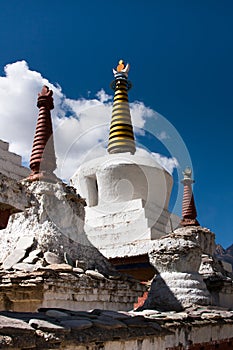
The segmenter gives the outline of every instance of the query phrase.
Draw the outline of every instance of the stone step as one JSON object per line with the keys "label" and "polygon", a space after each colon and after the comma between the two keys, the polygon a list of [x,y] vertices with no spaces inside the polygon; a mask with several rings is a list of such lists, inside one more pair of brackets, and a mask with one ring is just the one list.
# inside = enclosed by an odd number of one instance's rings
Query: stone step
{"label": "stone step", "polygon": [[150,227],[148,225],[148,220],[140,216],[136,218],[134,217],[132,221],[126,220],[128,221],[125,220],[116,224],[112,223],[111,224],[99,225],[101,226],[90,225],[87,221],[85,224],[85,228],[88,233],[88,235],[94,235],[102,234],[102,232],[106,232],[109,234],[115,234],[119,233],[120,234],[123,232],[132,232],[141,231]]}
{"label": "stone step", "polygon": [[166,226],[167,222],[161,217],[156,217],[153,219],[149,219],[145,217],[145,213],[142,208],[141,211],[128,213],[115,214],[107,216],[102,217],[94,218],[90,216],[86,216],[85,225],[88,234],[93,235],[100,234],[107,231],[109,234],[114,233],[119,233],[126,230],[126,231],[130,230],[131,231],[135,230],[136,231],[140,228],[154,228],[158,230],[164,234],[166,233]]}
{"label": "stone step", "polygon": [[[151,240],[151,232],[150,228],[146,227],[139,227],[138,230],[129,230],[131,229],[126,230],[122,230],[119,232],[114,232],[102,231],[102,232],[98,234],[93,230],[90,235],[88,231],[87,233],[88,239],[94,246],[98,248],[101,247],[110,248],[111,246],[114,247],[121,245],[124,245],[142,240]],[[157,231],[157,235],[158,233],[160,231]],[[161,232],[160,235],[158,236],[161,236]]]}
{"label": "stone step", "polygon": [[95,217],[103,217],[104,215],[108,216],[110,212],[111,213],[117,214],[117,213],[121,214],[124,208],[124,212],[129,212],[143,208],[143,203],[142,199],[134,199],[132,200],[123,202],[111,203],[109,205],[105,204],[104,206],[103,204],[96,206],[88,207],[84,208],[86,209],[86,213],[88,216],[89,212],[90,212],[92,216],[94,212]]}
{"label": "stone step", "polygon": [[157,220],[162,224],[166,226],[168,222],[170,214],[166,211],[162,209],[155,205],[148,205],[144,208],[143,202],[140,198],[139,199],[126,202],[111,204],[111,211],[105,207],[100,206],[90,207],[85,207],[86,215],[86,223],[92,226],[97,226],[120,223],[124,221],[134,221],[138,216],[142,219],[148,219],[148,224],[151,228]]}
{"label": "stone step", "polygon": [[98,212],[96,217],[96,213],[95,211],[89,212],[91,211],[86,212],[86,224],[90,225],[91,226],[96,227],[109,226],[116,225],[128,222],[133,222],[136,220],[145,220],[145,214],[143,208],[139,209],[125,212],[124,211],[115,213],[117,212],[110,213],[107,215],[103,213],[102,212],[102,216],[98,215],[101,214]]}
{"label": "stone step", "polygon": [[[145,239],[140,240],[136,240],[132,242],[128,243],[130,242],[119,244],[115,244],[110,245],[110,244],[103,246],[103,244],[98,248],[103,255],[108,258],[125,257],[129,257],[141,255],[149,253],[147,252],[151,249],[153,242],[150,237],[150,229],[148,232],[148,237]],[[100,244],[103,243],[102,241]],[[139,249],[140,246],[140,251]]]}

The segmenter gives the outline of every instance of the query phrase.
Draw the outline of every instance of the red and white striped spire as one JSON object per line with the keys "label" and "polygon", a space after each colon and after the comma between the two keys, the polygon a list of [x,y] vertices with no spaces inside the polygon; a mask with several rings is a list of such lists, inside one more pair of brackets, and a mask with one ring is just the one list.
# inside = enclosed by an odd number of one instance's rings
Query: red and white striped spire
{"label": "red and white striped spire", "polygon": [[30,162],[30,167],[32,171],[27,180],[30,181],[36,181],[40,180],[44,181],[55,182],[59,179],[52,173],[56,168],[56,159],[54,147],[53,134],[51,116],[50,110],[54,108],[53,101],[53,92],[47,86],[43,86],[41,93],[38,94],[38,99],[37,106],[39,109],[39,113],[34,139]]}
{"label": "red and white striped spire", "polygon": [[194,181],[192,178],[192,172],[190,168],[186,168],[184,172],[183,171],[184,178],[181,182],[184,186],[183,200],[182,205],[182,219],[180,223],[183,226],[199,226],[199,223],[196,218],[197,216],[197,212],[196,210],[194,198],[192,190],[192,183],[193,185]]}

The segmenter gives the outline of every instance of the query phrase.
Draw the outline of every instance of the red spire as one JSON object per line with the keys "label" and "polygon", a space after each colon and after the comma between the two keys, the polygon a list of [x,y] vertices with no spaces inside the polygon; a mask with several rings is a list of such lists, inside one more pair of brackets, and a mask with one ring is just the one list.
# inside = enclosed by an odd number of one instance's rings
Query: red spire
{"label": "red spire", "polygon": [[34,139],[30,162],[30,167],[32,171],[30,175],[26,180],[33,181],[43,180],[46,181],[56,181],[57,179],[53,172],[56,168],[56,160],[54,146],[52,126],[51,115],[50,110],[54,108],[53,101],[53,91],[48,88],[47,86],[43,86],[42,91],[38,95],[37,107],[39,108],[39,113]]}
{"label": "red spire", "polygon": [[192,172],[190,168],[186,168],[184,172],[183,171],[184,178],[181,182],[184,186],[183,200],[182,205],[182,219],[180,223],[183,226],[191,226],[191,225],[195,226],[199,226],[199,222],[196,220],[197,214],[192,189],[192,185],[195,181],[191,179]]}

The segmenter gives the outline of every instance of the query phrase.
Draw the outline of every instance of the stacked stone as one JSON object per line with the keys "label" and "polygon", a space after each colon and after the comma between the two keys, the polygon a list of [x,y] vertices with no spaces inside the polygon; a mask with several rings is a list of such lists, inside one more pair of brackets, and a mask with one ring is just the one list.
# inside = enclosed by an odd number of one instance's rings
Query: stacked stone
{"label": "stacked stone", "polygon": [[[0,270],[0,284],[1,288],[0,295],[0,310],[9,310],[9,304],[12,310],[31,312],[37,311],[39,307],[62,308],[68,308],[74,310],[89,310],[95,308],[104,308],[110,310],[128,310],[132,309],[138,297],[142,295],[146,288],[136,280],[118,273],[114,271],[103,274],[94,270],[86,269],[84,264],[80,261],[76,267],[63,263],[52,263],[45,266],[40,266],[35,263],[28,263],[43,254],[37,250],[24,259],[25,262],[15,264],[10,271]],[[44,261],[55,261],[56,257],[49,252],[44,255]]]}
{"label": "stacked stone", "polygon": [[110,131],[108,149],[109,154],[120,153],[129,152],[132,154],[134,154],[136,150],[130,112],[128,100],[128,91],[131,87],[131,83],[127,80],[128,76],[129,64],[125,67],[124,63],[121,59],[116,71],[114,70],[115,79],[112,83],[111,86],[115,92],[114,96],[114,100],[112,113],[112,117]]}
{"label": "stacked stone", "polygon": [[217,310],[210,308],[203,308],[193,307],[183,312],[173,313],[148,310],[141,312],[117,312],[104,309],[95,309],[88,312],[63,309],[44,308],[35,313],[27,312],[1,312],[0,319],[1,338],[0,339],[1,349],[53,349],[74,349],[79,350],[90,349],[139,349],[144,350],[165,349],[169,350],[182,349],[232,349],[233,343],[232,333],[233,329],[233,312],[225,309]]}
{"label": "stacked stone", "polygon": [[41,93],[38,94],[38,99],[37,106],[39,109],[39,113],[33,145],[31,157],[30,162],[30,167],[32,172],[28,178],[26,178],[30,181],[34,181],[43,180],[55,182],[57,179],[53,172],[56,168],[56,159],[55,155],[54,146],[52,126],[51,115],[50,110],[54,109],[52,94],[53,96],[53,92],[45,85],[42,89]]}

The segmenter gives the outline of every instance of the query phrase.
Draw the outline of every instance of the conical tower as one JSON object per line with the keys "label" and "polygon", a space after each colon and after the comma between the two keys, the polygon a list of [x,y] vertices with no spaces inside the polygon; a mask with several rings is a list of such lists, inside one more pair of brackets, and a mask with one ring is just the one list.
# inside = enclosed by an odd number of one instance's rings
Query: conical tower
{"label": "conical tower", "polygon": [[128,91],[131,87],[131,83],[128,79],[129,64],[125,65],[121,59],[116,69],[117,70],[113,69],[115,79],[111,84],[112,89],[115,91],[114,96],[114,100],[112,112],[112,116],[111,123],[108,146],[108,153],[112,154],[115,153],[120,153],[129,152],[132,154],[134,154],[136,150],[133,129],[132,125],[130,112],[128,98]]}
{"label": "conical tower", "polygon": [[54,108],[53,101],[53,92],[47,86],[43,86],[41,93],[38,94],[38,99],[37,106],[39,109],[39,113],[34,139],[32,151],[30,161],[30,167],[32,171],[27,180],[32,181],[44,180],[45,181],[56,181],[57,179],[53,172],[56,168],[56,160],[54,146],[52,125],[51,116],[50,110]]}
{"label": "conical tower", "polygon": [[184,178],[181,182],[184,186],[183,200],[182,205],[182,219],[180,223],[183,226],[199,226],[199,223],[196,218],[197,216],[197,212],[196,210],[194,198],[192,190],[192,185],[195,181],[190,177],[192,176],[192,172],[190,168],[186,168],[184,172],[183,171]]}

